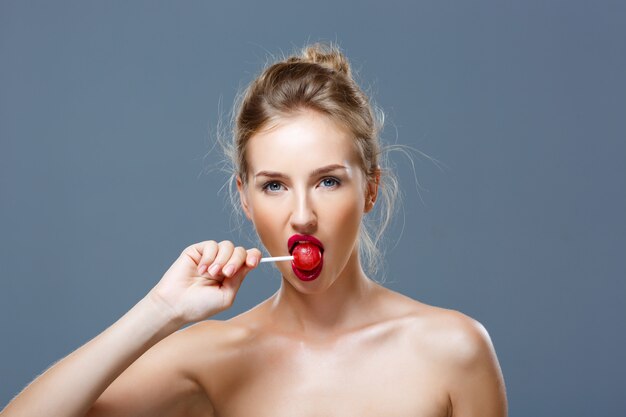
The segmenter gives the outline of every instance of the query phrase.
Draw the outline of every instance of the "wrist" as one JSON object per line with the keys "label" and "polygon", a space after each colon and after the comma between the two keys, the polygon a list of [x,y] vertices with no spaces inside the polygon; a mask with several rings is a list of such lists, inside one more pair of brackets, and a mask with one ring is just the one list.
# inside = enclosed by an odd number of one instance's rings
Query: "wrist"
{"label": "wrist", "polygon": [[164,333],[165,335],[169,335],[179,329],[185,324],[172,307],[156,294],[152,291],[146,295],[137,305],[143,312],[146,318],[152,325],[154,330],[158,333]]}

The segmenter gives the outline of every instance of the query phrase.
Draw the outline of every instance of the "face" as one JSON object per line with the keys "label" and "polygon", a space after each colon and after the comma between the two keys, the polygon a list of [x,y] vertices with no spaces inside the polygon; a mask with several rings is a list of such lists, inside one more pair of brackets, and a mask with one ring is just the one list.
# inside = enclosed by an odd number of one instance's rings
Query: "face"
{"label": "face", "polygon": [[362,216],[374,205],[369,195],[374,195],[361,169],[354,143],[349,133],[322,114],[312,111],[308,111],[291,118],[284,119],[270,129],[257,133],[249,139],[247,146],[248,177],[246,186],[238,179],[238,186],[244,210],[247,216],[254,224],[262,242],[272,256],[289,255],[288,241],[295,235],[314,237],[323,245],[322,269],[313,280],[305,281],[292,267],[291,262],[278,262],[277,266],[285,279],[295,287],[304,292],[317,292],[330,286],[342,273],[358,264],[358,249],[357,242]]}

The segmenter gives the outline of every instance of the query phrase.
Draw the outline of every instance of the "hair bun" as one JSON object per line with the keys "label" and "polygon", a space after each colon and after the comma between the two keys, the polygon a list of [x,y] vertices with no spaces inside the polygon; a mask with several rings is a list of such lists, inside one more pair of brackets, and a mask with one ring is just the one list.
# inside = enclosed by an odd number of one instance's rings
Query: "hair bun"
{"label": "hair bun", "polygon": [[345,75],[351,77],[350,65],[347,59],[338,46],[333,44],[319,43],[315,43],[304,48],[301,53],[301,58],[302,62],[316,63],[336,71]]}

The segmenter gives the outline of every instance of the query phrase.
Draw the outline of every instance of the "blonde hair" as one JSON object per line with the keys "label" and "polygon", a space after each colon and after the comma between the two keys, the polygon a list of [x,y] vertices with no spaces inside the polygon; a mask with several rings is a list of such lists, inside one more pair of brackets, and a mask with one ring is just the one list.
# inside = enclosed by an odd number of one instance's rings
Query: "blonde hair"
{"label": "blonde hair", "polygon": [[237,175],[246,184],[248,176],[248,166],[246,158],[247,142],[256,133],[284,118],[291,117],[303,111],[312,110],[322,113],[349,130],[352,134],[359,157],[360,166],[368,181],[376,181],[380,174],[379,192],[376,207],[364,218],[359,237],[359,253],[367,274],[375,275],[379,268],[382,252],[380,248],[381,238],[393,215],[398,196],[398,183],[392,172],[385,167],[386,163],[379,138],[384,122],[384,113],[370,102],[368,97],[359,86],[353,77],[349,62],[336,44],[315,43],[304,47],[300,53],[278,60],[264,69],[236,99],[231,118],[232,132],[231,138],[218,132],[218,140],[227,156],[230,175],[229,188],[231,200],[236,211],[241,213],[240,203],[234,184]]}

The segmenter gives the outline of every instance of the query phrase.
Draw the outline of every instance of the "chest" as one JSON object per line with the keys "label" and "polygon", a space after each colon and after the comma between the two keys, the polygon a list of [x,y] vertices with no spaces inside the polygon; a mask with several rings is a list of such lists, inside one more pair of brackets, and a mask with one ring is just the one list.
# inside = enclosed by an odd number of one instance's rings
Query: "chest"
{"label": "chest", "polygon": [[444,379],[438,375],[437,367],[416,351],[415,346],[399,341],[392,343],[368,343],[362,340],[351,340],[329,346],[318,346],[301,343],[261,343],[245,347],[222,361],[220,370],[221,384],[213,379],[210,389],[210,397],[216,412],[216,416],[224,417],[247,416],[297,417],[334,416],[411,416],[432,417],[447,416],[448,398]]}

